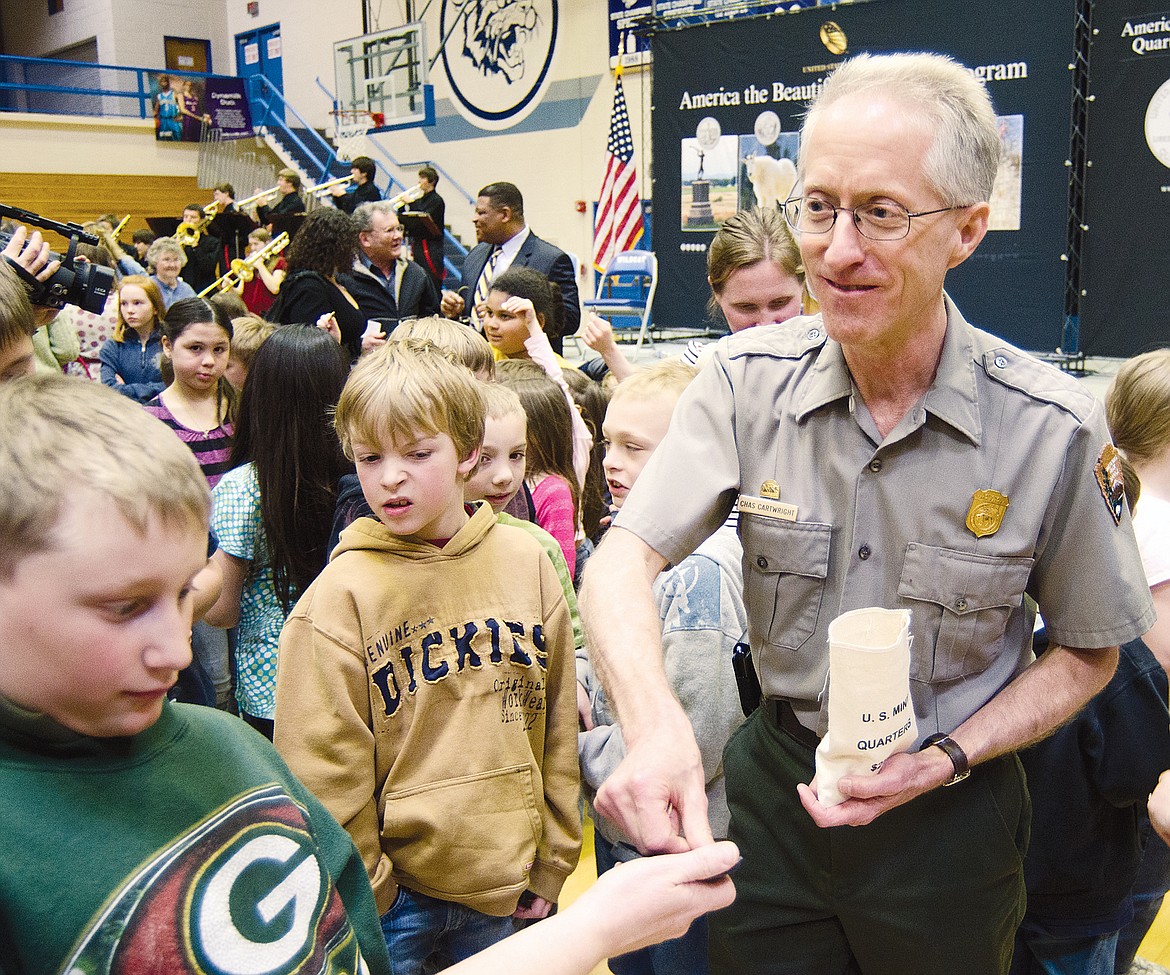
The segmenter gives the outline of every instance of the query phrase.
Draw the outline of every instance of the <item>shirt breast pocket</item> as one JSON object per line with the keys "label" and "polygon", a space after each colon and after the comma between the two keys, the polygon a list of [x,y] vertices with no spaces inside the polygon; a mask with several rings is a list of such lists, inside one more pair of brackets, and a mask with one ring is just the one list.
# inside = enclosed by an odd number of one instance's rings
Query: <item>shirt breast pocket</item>
{"label": "shirt breast pocket", "polygon": [[745,557],[745,601],[754,632],[766,631],[769,645],[791,651],[799,650],[816,631],[828,573],[831,533],[831,525],[793,522],[740,513],[740,528]]}
{"label": "shirt breast pocket", "polygon": [[900,597],[913,603],[915,637],[911,657],[911,679],[926,682],[948,681],[980,673],[1004,650],[1003,642],[1009,617],[1021,605],[1034,562],[1033,558],[986,556],[911,542],[907,547],[898,592]]}

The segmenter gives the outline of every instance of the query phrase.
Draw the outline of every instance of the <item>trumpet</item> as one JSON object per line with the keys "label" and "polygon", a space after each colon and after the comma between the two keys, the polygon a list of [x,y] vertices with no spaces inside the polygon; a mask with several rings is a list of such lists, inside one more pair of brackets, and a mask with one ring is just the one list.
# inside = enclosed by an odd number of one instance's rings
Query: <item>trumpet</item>
{"label": "trumpet", "polygon": [[237,201],[236,206],[239,211],[247,206],[257,203],[266,198],[274,195],[279,192],[279,186],[275,186],[270,189],[254,195],[243,200]]}
{"label": "trumpet", "polygon": [[425,193],[420,183],[389,199],[388,202],[395,207],[400,206],[419,200]]}
{"label": "trumpet", "polygon": [[242,259],[234,259],[228,271],[200,293],[198,297],[204,297],[215,291],[226,291],[243,282],[251,281],[254,276],[256,266],[268,258],[280,253],[289,243],[290,239],[287,232],[283,232],[259,251]]}
{"label": "trumpet", "polygon": [[323,191],[327,191],[335,187],[347,184],[355,178],[351,174],[324,182],[312,187],[309,191],[312,195],[317,195]]}
{"label": "trumpet", "polygon": [[184,221],[177,228],[174,234],[175,238],[181,246],[188,247],[192,247],[197,246],[203,234],[202,228],[196,224]]}

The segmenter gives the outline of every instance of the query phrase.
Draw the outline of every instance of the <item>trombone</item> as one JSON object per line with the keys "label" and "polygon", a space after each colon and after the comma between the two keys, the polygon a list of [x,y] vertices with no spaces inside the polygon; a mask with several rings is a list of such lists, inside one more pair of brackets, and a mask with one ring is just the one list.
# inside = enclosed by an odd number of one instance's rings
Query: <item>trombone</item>
{"label": "trombone", "polygon": [[333,179],[319,184],[311,188],[308,192],[315,196],[325,191],[330,190],[335,187],[347,184],[354,179],[352,172],[351,174]]}
{"label": "trombone", "polygon": [[268,258],[280,253],[289,243],[290,239],[287,232],[283,232],[259,251],[243,259],[234,259],[226,273],[198,294],[202,298],[215,291],[226,291],[233,288],[238,284],[252,280],[256,266]]}

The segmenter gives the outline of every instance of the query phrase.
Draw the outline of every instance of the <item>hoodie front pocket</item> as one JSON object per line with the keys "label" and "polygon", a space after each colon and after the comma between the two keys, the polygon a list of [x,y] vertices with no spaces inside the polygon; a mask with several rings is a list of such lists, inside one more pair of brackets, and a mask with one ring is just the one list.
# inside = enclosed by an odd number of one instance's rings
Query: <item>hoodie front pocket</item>
{"label": "hoodie front pocket", "polygon": [[430,894],[456,899],[527,886],[528,876],[542,832],[531,768],[525,764],[443,780],[413,789],[386,794],[383,823],[384,844],[397,872],[413,878]]}

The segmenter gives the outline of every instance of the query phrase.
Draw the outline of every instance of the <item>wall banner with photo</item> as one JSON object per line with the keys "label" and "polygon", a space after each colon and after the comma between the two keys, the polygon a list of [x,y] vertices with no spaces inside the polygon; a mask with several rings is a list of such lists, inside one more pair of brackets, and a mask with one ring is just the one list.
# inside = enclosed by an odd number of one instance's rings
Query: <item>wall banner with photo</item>
{"label": "wall banner with photo", "polygon": [[707,244],[720,224],[739,209],[782,204],[795,184],[800,118],[829,71],[854,54],[932,50],[949,54],[985,78],[1001,121],[1002,159],[992,202],[991,230],[974,256],[948,275],[948,290],[968,320],[1030,350],[1049,351],[1060,345],[1064,311],[1069,135],[1074,0],[1035,5],[1019,0],[992,0],[974,7],[962,0],[939,0],[927,9],[917,0],[886,0],[878,3],[819,8],[656,34],[653,41],[654,79],[653,147],[656,248],[662,280],[655,299],[654,320],[662,326],[699,327],[705,323]]}
{"label": "wall banner with photo", "polygon": [[151,93],[157,140],[171,142],[200,142],[204,125],[218,129],[221,140],[253,136],[249,106],[245,91],[243,78],[219,76],[189,76],[164,72],[148,75]]}
{"label": "wall banner with photo", "polygon": [[1089,355],[1129,356],[1170,343],[1164,286],[1170,269],[1167,229],[1170,224],[1170,7],[1145,0],[1097,0],[1092,18],[1096,33],[1092,52],[1087,157],[1093,163],[1086,173],[1081,285],[1080,350]]}

